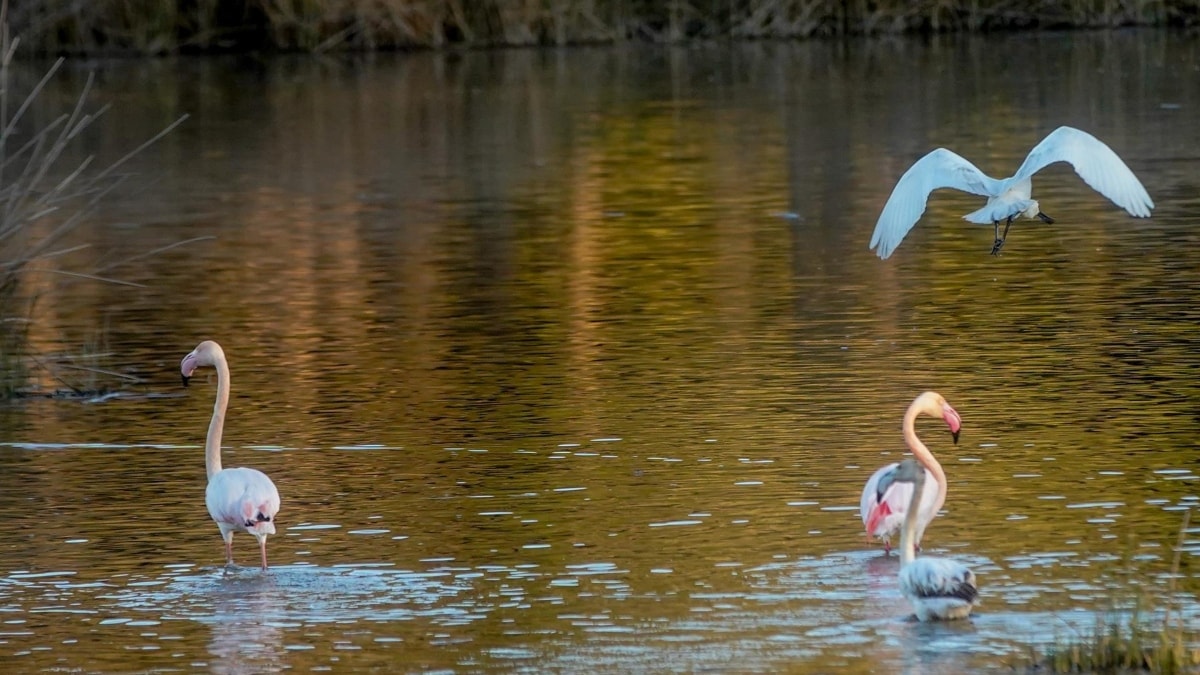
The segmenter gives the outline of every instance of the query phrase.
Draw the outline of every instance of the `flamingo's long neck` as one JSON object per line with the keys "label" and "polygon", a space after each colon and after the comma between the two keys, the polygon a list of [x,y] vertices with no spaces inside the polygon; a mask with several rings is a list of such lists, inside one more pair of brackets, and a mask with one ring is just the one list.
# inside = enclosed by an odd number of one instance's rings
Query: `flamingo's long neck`
{"label": "flamingo's long neck", "polygon": [[914,561],[916,556],[916,545],[918,521],[919,517],[918,513],[924,490],[924,476],[919,474],[913,484],[913,492],[905,517],[904,525],[901,533],[900,552],[901,567],[906,566]]}
{"label": "flamingo's long neck", "polygon": [[912,452],[915,458],[931,473],[937,484],[938,489],[934,505],[934,512],[939,511],[944,504],[947,494],[947,483],[944,471],[940,464],[928,448],[916,435],[915,426],[916,417],[923,412],[930,414],[917,400],[907,409],[903,422],[903,433],[906,444]]}
{"label": "flamingo's long neck", "polygon": [[227,362],[224,358],[219,358],[214,365],[217,371],[217,396],[213,414],[208,431],[205,449],[206,472],[209,479],[222,470],[221,453],[221,444],[224,421],[229,398],[230,382],[230,374]]}

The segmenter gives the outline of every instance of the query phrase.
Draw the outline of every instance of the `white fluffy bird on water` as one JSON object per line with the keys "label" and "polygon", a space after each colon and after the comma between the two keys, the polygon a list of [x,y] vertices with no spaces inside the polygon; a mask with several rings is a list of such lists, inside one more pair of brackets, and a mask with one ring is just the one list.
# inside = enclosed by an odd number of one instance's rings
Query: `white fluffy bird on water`
{"label": "white fluffy bird on water", "polygon": [[[1089,133],[1063,125],[1051,133],[1032,149],[1014,175],[1004,179],[993,179],[961,156],[945,148],[938,148],[918,160],[898,181],[877,222],[870,245],[881,259],[888,258],[924,213],[930,192],[940,188],[952,188],[989,198],[985,206],[963,217],[969,222],[994,225],[995,239],[991,253],[997,255],[1004,243],[1011,223],[1022,216],[1053,223],[1053,219],[1041,211],[1039,203],[1031,198],[1031,177],[1042,168],[1060,161],[1069,163],[1087,184],[1134,217],[1149,217],[1154,204],[1142,184],[1114,151]],[[1003,234],[999,230],[1000,221],[1006,222]]]}

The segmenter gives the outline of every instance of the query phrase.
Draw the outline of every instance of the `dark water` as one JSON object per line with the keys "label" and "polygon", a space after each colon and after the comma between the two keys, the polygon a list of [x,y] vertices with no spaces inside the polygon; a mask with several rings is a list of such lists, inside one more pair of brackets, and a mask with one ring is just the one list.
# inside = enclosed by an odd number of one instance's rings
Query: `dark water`
{"label": "dark water", "polygon": [[[1200,176],[1200,62],[1196,38],[1157,31],[622,50],[518,51],[450,55],[72,63],[31,113],[46,121],[72,102],[89,70],[99,73],[95,100],[113,104],[81,149],[111,161],[185,111],[190,120],[131,166],[138,173],[78,235],[92,247],[63,262],[140,286],[101,284],[39,272],[28,283],[39,298],[29,338],[38,349],[136,378],[114,383],[88,371],[58,370],[66,381],[115,385],[121,395],[88,400],[25,400],[0,409],[0,652],[14,669],[248,672],[375,669],[450,672],[960,672],[1022,665],[1029,651],[1081,633],[1137,600],[1200,625],[1192,567],[1200,545],[1188,531],[1178,580],[1168,579],[1183,513],[1196,502]],[[1092,131],[1124,157],[1158,204],[1151,220],[1129,219],[1061,165],[1039,174],[1034,193],[1058,225],[1017,223],[1000,257],[989,257],[992,230],[960,221],[979,200],[941,192],[893,257],[881,262],[866,248],[876,218],[898,176],[922,153],[945,144],[995,175],[1009,175],[1041,136],[1062,123]],[[922,389],[940,390],[965,418],[959,447],[936,421],[917,425],[949,473],[947,510],[927,531],[927,551],[967,561],[979,576],[984,603],[969,624],[914,625],[896,583],[897,562],[865,542],[857,512],[859,489],[875,467],[901,456],[900,415]],[[231,359],[233,394],[225,437],[226,466],[251,465],[269,473],[284,495],[270,571],[223,569],[220,536],[204,510],[203,445],[216,379],[179,388],[178,361],[203,338],[219,339]],[[254,565],[254,539],[235,535],[237,562]],[[146,257],[133,256],[196,237],[210,238]]]}

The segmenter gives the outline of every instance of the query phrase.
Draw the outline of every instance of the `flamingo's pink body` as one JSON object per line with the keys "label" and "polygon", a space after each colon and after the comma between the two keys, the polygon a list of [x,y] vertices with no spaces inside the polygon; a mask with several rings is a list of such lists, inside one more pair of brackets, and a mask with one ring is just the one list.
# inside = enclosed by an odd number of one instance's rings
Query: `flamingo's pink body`
{"label": "flamingo's pink body", "polygon": [[216,368],[218,376],[217,397],[206,441],[206,469],[209,481],[206,491],[206,506],[211,517],[217,523],[225,543],[226,563],[232,565],[232,538],[235,531],[243,531],[256,536],[260,545],[262,569],[267,570],[266,537],[275,533],[275,517],[280,507],[280,496],[270,478],[260,471],[250,468],[222,469],[220,447],[225,413],[228,403],[230,382],[229,369],[223,350],[215,341],[204,341],[182,359],[181,368],[184,386],[198,367],[209,366]]}
{"label": "flamingo's pink body", "polygon": [[[937,392],[927,391],[915,398],[906,411],[903,422],[903,433],[906,444],[926,472],[916,525],[914,544],[918,546],[924,531],[944,504],[947,492],[946,477],[941,465],[915,433],[916,417],[923,414],[942,419],[946,422],[956,444],[961,427],[961,417]],[[890,551],[890,537],[901,530],[914,491],[913,484],[908,482],[890,483],[884,491],[879,490],[881,478],[895,470],[899,463],[893,463],[879,469],[870,478],[865,486],[860,499],[860,514],[868,535],[883,540],[886,551]]]}

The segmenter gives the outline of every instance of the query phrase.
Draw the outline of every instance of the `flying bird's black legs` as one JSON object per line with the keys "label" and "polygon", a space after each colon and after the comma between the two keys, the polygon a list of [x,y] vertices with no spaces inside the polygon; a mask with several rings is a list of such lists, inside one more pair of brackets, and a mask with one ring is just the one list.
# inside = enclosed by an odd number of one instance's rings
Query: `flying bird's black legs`
{"label": "flying bird's black legs", "polygon": [[[1014,216],[1008,216],[1003,233],[999,231],[998,221],[993,221],[995,238],[991,254],[994,256],[998,254],[1006,240],[1009,229],[1014,219]],[[1046,224],[1052,224],[1056,221],[1051,217],[1039,211],[1037,217]]]}
{"label": "flying bird's black legs", "polygon": [[995,241],[990,254],[994,256],[997,255],[1005,242],[1010,227],[1013,220],[1013,216],[1009,216],[1007,219],[1005,228],[1003,234],[1000,234],[998,225],[998,221],[994,221]]}

